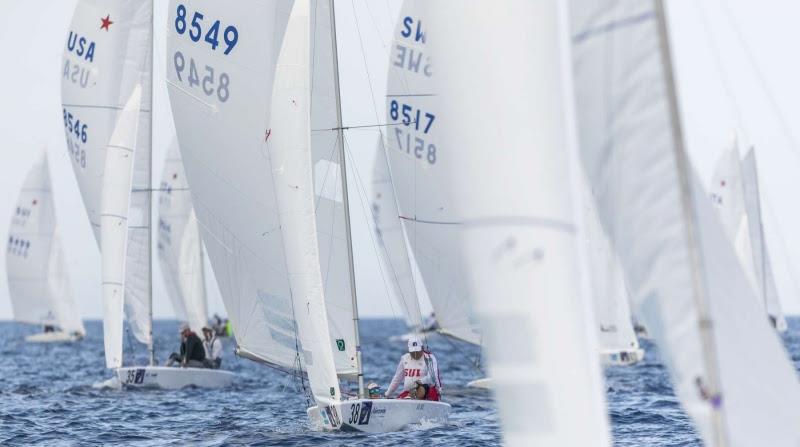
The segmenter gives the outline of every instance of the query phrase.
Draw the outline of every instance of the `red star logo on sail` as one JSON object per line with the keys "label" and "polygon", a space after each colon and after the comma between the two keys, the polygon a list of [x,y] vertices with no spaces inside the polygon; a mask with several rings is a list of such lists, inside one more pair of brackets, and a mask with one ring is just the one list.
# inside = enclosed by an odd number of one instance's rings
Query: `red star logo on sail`
{"label": "red star logo on sail", "polygon": [[101,18],[101,29],[106,29],[104,30],[109,31],[110,27],[110,25],[114,23],[114,22],[110,20],[110,15],[107,15],[105,18]]}

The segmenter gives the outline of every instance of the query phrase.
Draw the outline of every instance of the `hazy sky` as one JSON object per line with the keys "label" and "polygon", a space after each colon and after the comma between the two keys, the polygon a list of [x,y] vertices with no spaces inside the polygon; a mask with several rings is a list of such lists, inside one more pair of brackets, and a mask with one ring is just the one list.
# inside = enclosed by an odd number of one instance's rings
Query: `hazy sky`
{"label": "hazy sky", "polygon": [[[684,122],[690,153],[699,173],[708,183],[717,159],[737,128],[756,147],[762,185],[768,241],[785,310],[800,314],[800,294],[794,280],[799,273],[800,247],[800,217],[795,194],[800,163],[800,130],[794,127],[800,120],[800,62],[793,58],[800,33],[794,22],[800,15],[800,3],[789,0],[668,0]],[[101,316],[100,259],[66,152],[60,110],[60,58],[76,0],[0,0],[0,39],[4,42],[3,67],[0,71],[0,150],[3,156],[0,166],[0,233],[6,234],[20,187],[29,168],[46,146],[49,154],[59,224],[74,295],[85,319]],[[401,0],[336,0],[343,104],[345,126],[384,122],[383,96],[385,89],[389,42]],[[380,277],[367,226],[368,197],[359,198],[353,190],[352,198],[359,304],[362,316],[397,316]],[[157,0],[156,23],[156,82],[154,138],[154,172],[157,178],[173,131],[163,74],[165,53],[164,42],[167,1]],[[354,130],[346,133],[358,176],[368,185],[378,133],[374,130]],[[156,318],[173,315],[156,260],[154,281]],[[5,274],[0,273],[0,319],[12,318]],[[216,287],[210,284],[210,311],[224,312]],[[5,272],[5,257],[0,255],[0,272]]]}

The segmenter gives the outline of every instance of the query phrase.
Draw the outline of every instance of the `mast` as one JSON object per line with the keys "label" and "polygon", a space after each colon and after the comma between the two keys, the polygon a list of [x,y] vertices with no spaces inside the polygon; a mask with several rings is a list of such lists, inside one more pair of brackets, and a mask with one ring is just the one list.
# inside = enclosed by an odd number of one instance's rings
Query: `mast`
{"label": "mast", "polygon": [[713,322],[709,310],[704,278],[705,274],[701,257],[702,253],[697,248],[697,229],[696,214],[693,209],[694,198],[691,191],[690,166],[686,151],[675,83],[674,66],[672,61],[666,12],[663,0],[655,0],[655,5],[663,66],[674,142],[675,154],[681,193],[682,210],[686,224],[686,241],[691,263],[692,283],[698,316],[697,322],[702,346],[704,365],[709,383],[705,384],[710,400],[713,438],[715,447],[723,447],[728,445],[721,402],[713,402],[721,398],[719,367],[714,343]]}
{"label": "mast", "polygon": [[153,187],[152,183],[153,161],[153,121],[152,117],[154,112],[153,94],[154,88],[154,68],[153,70],[155,44],[154,39],[154,0],[150,1],[151,16],[149,21],[150,29],[150,35],[149,75],[150,79],[149,94],[150,113],[149,116],[149,136],[148,185],[147,189],[148,201],[148,223],[147,227],[148,255],[148,311],[149,323],[148,352],[149,366],[155,366],[155,360],[153,334],[153,258],[152,252],[153,242],[152,219],[153,221]]}
{"label": "mast", "polygon": [[346,164],[346,156],[344,147],[339,74],[335,11],[334,6],[334,0],[329,0],[331,31],[334,85],[334,89],[336,101],[337,127],[337,145],[339,149],[340,172],[342,183],[343,200],[348,257],[351,295],[352,300],[354,337],[356,353],[356,361],[358,384],[358,398],[365,398],[363,374],[362,355],[359,331],[359,321],[358,304],[354,271],[354,264],[350,218],[350,211],[348,195]]}

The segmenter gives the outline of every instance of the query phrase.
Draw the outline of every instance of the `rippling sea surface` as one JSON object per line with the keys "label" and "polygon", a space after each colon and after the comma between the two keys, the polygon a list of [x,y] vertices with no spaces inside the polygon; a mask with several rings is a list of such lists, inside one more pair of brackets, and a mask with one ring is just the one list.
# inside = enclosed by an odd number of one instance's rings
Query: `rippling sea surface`
{"label": "rippling sea surface", "polygon": [[[255,444],[262,445],[431,446],[442,445],[475,446],[500,445],[500,435],[496,411],[489,392],[465,388],[466,383],[482,376],[477,364],[479,349],[432,336],[429,343],[437,355],[445,384],[445,400],[453,405],[450,423],[444,426],[380,435],[313,432],[308,428],[306,418],[306,399],[297,379],[232,355],[232,340],[227,339],[223,367],[237,373],[235,386],[222,390],[185,389],[178,391],[122,391],[92,387],[112,376],[104,367],[102,328],[100,322],[87,322],[87,339],[75,344],[43,345],[25,343],[23,337],[39,329],[2,321],[0,325],[0,445],[81,445],[94,444],[177,445],[208,445]],[[656,349],[645,340],[646,360],[635,367],[606,369],[606,384],[615,446],[687,446],[700,445],[692,426],[673,395],[665,368],[659,363]],[[362,320],[361,328],[366,378],[387,386],[406,343],[389,341],[389,336],[403,333],[403,324],[393,320]],[[156,321],[154,327],[158,360],[163,361],[178,345],[177,322]],[[784,340],[796,366],[800,368],[800,321],[793,320]],[[126,364],[143,364],[146,354],[142,345],[132,351],[126,348]]]}

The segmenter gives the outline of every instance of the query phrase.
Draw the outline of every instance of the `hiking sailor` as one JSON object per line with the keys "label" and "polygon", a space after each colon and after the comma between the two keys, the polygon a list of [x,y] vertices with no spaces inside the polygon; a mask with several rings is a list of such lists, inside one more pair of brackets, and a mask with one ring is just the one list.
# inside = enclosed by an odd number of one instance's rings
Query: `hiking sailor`
{"label": "hiking sailor", "polygon": [[205,358],[204,363],[206,368],[219,369],[222,361],[222,341],[217,336],[215,332],[210,327],[204,327],[202,330],[204,337],[203,345],[205,352]]}
{"label": "hiking sailor", "polygon": [[205,351],[201,340],[190,328],[187,324],[182,324],[180,328],[181,339],[180,354],[173,352],[164,366],[173,366],[174,363],[179,361],[181,367],[189,367],[204,368]]}
{"label": "hiking sailor", "polygon": [[402,382],[403,390],[397,397],[402,398],[410,398],[439,401],[442,388],[436,357],[431,353],[423,350],[422,341],[415,335],[408,339],[408,352],[401,357],[395,374],[385,394],[389,399]]}

